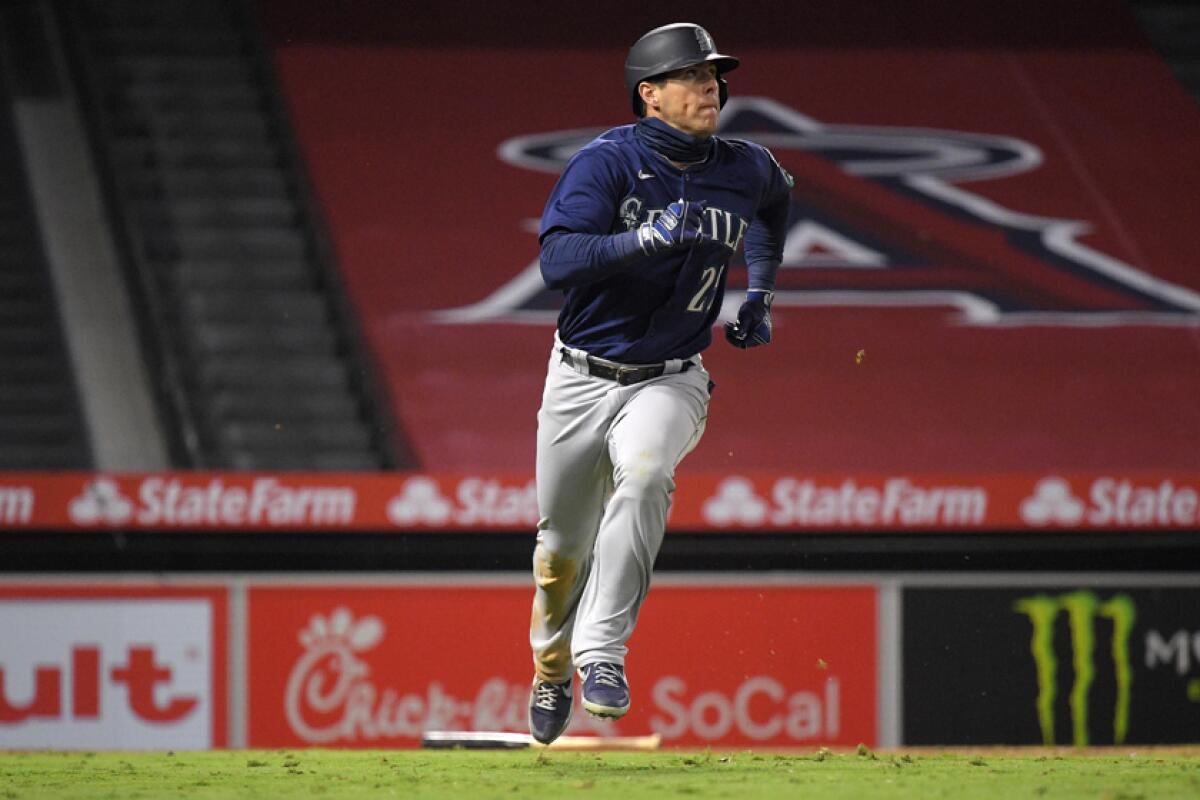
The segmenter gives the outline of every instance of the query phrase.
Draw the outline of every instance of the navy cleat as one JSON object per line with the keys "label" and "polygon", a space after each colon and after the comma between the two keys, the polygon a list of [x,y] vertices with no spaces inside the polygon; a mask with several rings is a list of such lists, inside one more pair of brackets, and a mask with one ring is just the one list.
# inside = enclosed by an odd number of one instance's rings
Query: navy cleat
{"label": "navy cleat", "polygon": [[558,684],[535,678],[531,692],[529,711],[529,724],[530,732],[534,739],[543,744],[549,744],[559,737],[568,725],[573,707],[572,681]]}
{"label": "navy cleat", "polygon": [[581,667],[579,671],[583,684],[583,698],[582,702],[584,709],[594,716],[606,718],[617,719],[625,715],[630,705],[630,693],[623,666],[608,662],[601,662]]}

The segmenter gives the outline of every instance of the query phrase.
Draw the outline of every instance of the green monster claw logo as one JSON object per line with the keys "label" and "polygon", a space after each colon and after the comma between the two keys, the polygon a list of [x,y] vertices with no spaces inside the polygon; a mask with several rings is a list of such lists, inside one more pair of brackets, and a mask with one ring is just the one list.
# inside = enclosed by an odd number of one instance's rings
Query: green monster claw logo
{"label": "green monster claw logo", "polygon": [[1057,660],[1054,648],[1054,628],[1059,612],[1066,611],[1071,635],[1074,675],[1069,701],[1073,730],[1073,742],[1077,747],[1089,744],[1088,727],[1088,697],[1095,675],[1095,617],[1100,616],[1110,619],[1113,625],[1111,648],[1117,691],[1113,724],[1114,744],[1124,744],[1128,731],[1132,678],[1129,642],[1136,616],[1135,606],[1129,595],[1119,594],[1102,603],[1094,592],[1081,590],[1060,596],[1040,595],[1018,599],[1013,610],[1028,617],[1032,626],[1031,649],[1037,672],[1038,693],[1036,706],[1044,744],[1055,745],[1054,707],[1057,695]]}

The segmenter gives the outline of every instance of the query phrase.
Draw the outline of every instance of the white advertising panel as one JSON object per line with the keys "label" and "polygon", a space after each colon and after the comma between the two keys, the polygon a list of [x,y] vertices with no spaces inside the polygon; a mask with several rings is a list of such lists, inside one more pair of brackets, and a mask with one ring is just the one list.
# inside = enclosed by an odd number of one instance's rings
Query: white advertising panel
{"label": "white advertising panel", "polygon": [[0,597],[0,748],[107,749],[205,749],[214,746],[214,632],[212,602],[204,598],[58,598]]}

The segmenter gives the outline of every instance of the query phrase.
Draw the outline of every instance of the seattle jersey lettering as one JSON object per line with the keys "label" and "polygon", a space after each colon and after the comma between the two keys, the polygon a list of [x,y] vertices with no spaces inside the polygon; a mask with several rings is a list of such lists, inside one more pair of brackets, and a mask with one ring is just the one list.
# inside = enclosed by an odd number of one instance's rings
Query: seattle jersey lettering
{"label": "seattle jersey lettering", "polygon": [[[748,220],[736,213],[713,207],[704,210],[704,226],[701,232],[703,237],[724,245],[730,254],[738,249],[750,224]],[[652,224],[664,212],[663,208],[646,209],[644,201],[636,195],[631,195],[622,201],[620,207],[619,226],[614,228],[614,232],[633,230],[643,223]]]}

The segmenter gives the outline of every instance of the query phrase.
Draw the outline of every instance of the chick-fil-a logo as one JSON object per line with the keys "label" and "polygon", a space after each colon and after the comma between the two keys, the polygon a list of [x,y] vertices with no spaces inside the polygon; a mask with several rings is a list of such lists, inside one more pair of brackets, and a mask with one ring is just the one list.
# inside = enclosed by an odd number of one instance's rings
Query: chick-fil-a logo
{"label": "chick-fil-a logo", "polygon": [[[312,745],[367,741],[415,739],[427,730],[460,729],[501,731],[525,729],[529,687],[494,676],[483,680],[472,698],[459,698],[432,680],[422,690],[406,692],[377,687],[370,679],[371,665],[361,656],[381,642],[386,628],[376,616],[364,616],[356,620],[349,610],[339,606],[327,617],[316,613],[298,637],[305,650],[292,668],[285,691],[285,714],[293,734]],[[578,727],[589,727],[586,721],[577,719]]]}
{"label": "chick-fil-a logo", "polygon": [[356,622],[346,608],[337,608],[328,619],[315,614],[298,638],[306,650],[293,668],[288,681],[285,698],[286,715],[292,730],[304,740],[313,743],[329,743],[344,738],[354,738],[354,721],[351,712],[352,694],[361,699],[364,690],[373,695],[373,686],[359,682],[370,673],[369,665],[355,655],[373,648],[382,638],[385,629],[378,617],[366,616]]}

